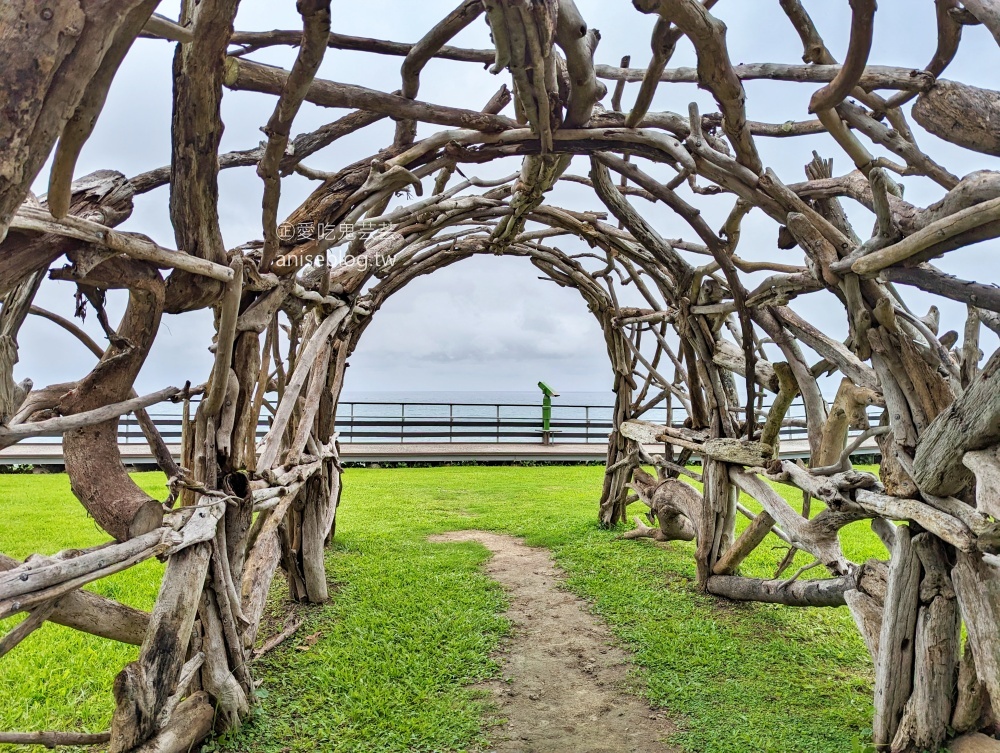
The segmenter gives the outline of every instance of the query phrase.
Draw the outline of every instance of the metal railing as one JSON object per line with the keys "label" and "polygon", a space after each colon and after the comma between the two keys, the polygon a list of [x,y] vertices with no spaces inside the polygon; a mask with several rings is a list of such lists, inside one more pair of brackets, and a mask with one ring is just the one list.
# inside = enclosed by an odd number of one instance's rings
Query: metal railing
{"label": "metal railing", "polygon": [[[542,404],[403,402],[341,402],[338,406],[336,428],[341,442],[347,444],[431,443],[543,443]],[[579,444],[604,443],[612,429],[614,407],[606,405],[568,405],[554,404],[552,415],[550,441],[555,444]],[[152,413],[151,417],[167,444],[177,445],[181,442],[182,422],[180,414]],[[781,435],[782,440],[805,439],[804,405],[798,400],[789,408]],[[669,411],[662,406],[646,412],[641,418],[655,423],[681,427],[687,414],[680,406]],[[133,414],[120,417],[118,434],[121,444],[145,444],[145,438]],[[257,439],[263,438],[269,429],[270,416],[264,413],[257,428]],[[61,437],[56,434],[31,440],[35,442],[57,443]],[[868,415],[873,425],[878,423],[881,409],[872,408]],[[764,405],[762,412],[765,416],[769,406]]]}
{"label": "metal railing", "polygon": [[[538,404],[389,402],[353,402],[339,404],[336,428],[343,443],[379,443],[386,442],[409,443],[433,442],[448,443],[533,443],[542,441],[542,406]],[[607,406],[576,405],[553,406],[553,414],[550,426],[552,441],[575,443],[605,442],[612,428],[613,407]]]}
{"label": "metal railing", "polygon": [[[541,404],[395,402],[343,402],[338,405],[336,427],[341,443],[533,443],[542,441]],[[560,405],[553,407],[551,434],[553,442],[582,443],[605,443],[612,428],[613,406]],[[182,425],[181,416],[153,413],[151,417],[167,444],[180,444]],[[126,444],[144,442],[144,437],[134,415],[122,416],[119,426],[119,441]],[[257,437],[262,439],[269,427],[269,416],[263,415],[257,427]]]}
{"label": "metal railing", "polygon": [[[542,412],[540,404],[404,402],[356,402],[341,402],[338,407],[336,427],[341,443],[542,443]],[[612,428],[613,407],[605,405],[570,405],[554,404],[551,425],[551,442],[556,443],[605,443]],[[180,444],[182,422],[179,415],[152,414],[155,423],[168,444]],[[782,439],[800,439],[806,436],[804,425],[804,405],[797,401],[789,409],[786,419],[798,424],[784,427],[781,434]],[[647,412],[642,418],[655,423],[681,426],[686,415],[682,407],[668,411],[662,406]],[[119,442],[137,443],[146,441],[133,415],[122,416],[119,426]],[[265,435],[269,426],[269,416],[263,415],[256,430],[259,438]],[[877,411],[870,416],[877,422]]]}

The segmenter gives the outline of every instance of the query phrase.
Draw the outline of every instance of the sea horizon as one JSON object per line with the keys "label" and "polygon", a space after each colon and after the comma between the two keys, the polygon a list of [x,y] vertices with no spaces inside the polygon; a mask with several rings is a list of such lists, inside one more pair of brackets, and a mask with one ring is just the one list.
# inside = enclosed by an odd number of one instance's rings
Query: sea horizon
{"label": "sea horizon", "polygon": [[[540,405],[542,401],[541,389],[530,390],[343,390],[340,403],[432,403],[436,404],[503,405]],[[596,406],[605,407],[614,405],[614,393],[610,390],[604,391],[566,391],[553,398],[553,405],[574,406]]]}

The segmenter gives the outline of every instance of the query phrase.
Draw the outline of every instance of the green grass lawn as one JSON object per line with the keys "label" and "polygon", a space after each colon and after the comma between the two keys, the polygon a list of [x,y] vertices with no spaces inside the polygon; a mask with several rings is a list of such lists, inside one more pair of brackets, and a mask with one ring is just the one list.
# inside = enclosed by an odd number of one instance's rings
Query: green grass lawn
{"label": "green grass lawn", "polygon": [[[230,751],[460,751],[481,748],[488,736],[486,699],[470,685],[499,671],[490,655],[505,632],[503,592],[478,569],[488,554],[479,544],[429,544],[430,533],[472,528],[511,533],[550,550],[569,576],[568,588],[587,599],[636,658],[636,679],[652,705],[666,709],[680,730],[671,742],[692,753],[744,753],[748,751],[844,753],[870,726],[872,669],[869,657],[846,609],[804,609],[724,602],[695,591],[692,544],[619,541],[596,525],[596,508],[603,468],[591,466],[348,469],[335,546],[328,557],[332,603],[303,610],[307,622],[292,639],[257,664],[263,705],[249,725],[216,744]],[[110,690],[114,675],[137,651],[48,624],[0,662],[0,730],[106,729],[112,709]],[[16,556],[95,544],[105,539],[72,498],[65,475],[0,477],[0,550]],[[162,568],[154,561],[95,584],[94,590],[138,607],[150,608]],[[846,554],[856,561],[887,553],[863,522],[841,532]],[[785,551],[773,535],[743,564],[744,575],[770,577]],[[279,622],[287,608],[280,583],[272,594],[271,617]],[[141,485],[162,496],[162,475],[138,474]],[[12,628],[17,618],[0,623],[0,633]],[[798,493],[788,489],[791,503],[798,504]],[[800,553],[794,567],[810,560]]]}
{"label": "green grass lawn", "polygon": [[[137,657],[138,648],[106,640],[47,622],[10,653],[0,659],[0,729],[14,731],[57,730],[102,731],[108,728],[113,704],[111,689],[114,677],[123,666]],[[51,554],[63,549],[90,547],[110,539],[90,518],[72,495],[66,474],[49,475],[0,475],[0,552],[22,559],[32,553]],[[89,589],[134,607],[149,610],[155,601],[164,566],[151,559],[135,567],[91,584]],[[137,474],[136,480],[153,496],[166,498],[162,473]],[[5,633],[24,617],[20,615],[0,622],[0,633]]]}

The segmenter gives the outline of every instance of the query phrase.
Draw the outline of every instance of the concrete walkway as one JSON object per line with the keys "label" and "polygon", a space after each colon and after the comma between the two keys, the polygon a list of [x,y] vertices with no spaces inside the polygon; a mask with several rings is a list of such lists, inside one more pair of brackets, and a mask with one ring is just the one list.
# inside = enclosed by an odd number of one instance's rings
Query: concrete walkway
{"label": "concrete walkway", "polygon": [[[521,461],[556,462],[602,461],[606,456],[606,445],[602,443],[544,445],[532,443],[412,443],[341,444],[341,459],[345,462],[450,462],[473,461],[512,462]],[[0,465],[26,464],[37,465],[59,465],[63,463],[61,443],[22,443],[0,450]],[[156,462],[146,444],[137,442],[119,445],[123,461],[127,464],[151,464]],[[780,454],[782,458],[800,458],[808,455],[807,440],[783,440]],[[869,440],[858,450],[858,454],[870,454],[879,452],[874,440]],[[646,447],[653,454],[663,450],[658,444]],[[171,445],[171,451],[178,458],[180,449],[179,445]]]}

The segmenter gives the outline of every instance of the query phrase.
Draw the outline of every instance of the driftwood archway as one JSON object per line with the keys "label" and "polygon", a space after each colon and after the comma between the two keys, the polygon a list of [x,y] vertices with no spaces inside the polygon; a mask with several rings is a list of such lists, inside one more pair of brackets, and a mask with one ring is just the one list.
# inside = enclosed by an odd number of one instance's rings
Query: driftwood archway
{"label": "driftwood archway", "polygon": [[[991,170],[960,177],[918,147],[910,122],[969,151],[996,155],[1000,94],[942,78],[968,25],[985,25],[1000,41],[1000,7],[995,0],[936,0],[938,45],[924,71],[867,65],[877,15],[874,0],[850,0],[851,40],[839,64],[799,0],[781,0],[769,11],[801,36],[805,64],[731,64],[715,0],[634,0],[635,11],[653,15],[652,60],[646,70],[595,64],[599,33],[589,28],[572,0],[465,0],[413,45],[332,32],[329,0],[299,0],[303,31],[233,32],[237,0],[188,1],[178,22],[154,15],[156,0],[93,2],[12,0],[0,8],[4,116],[0,128],[0,446],[46,432],[61,431],[73,492],[115,542],[97,549],[0,562],[0,617],[29,613],[0,643],[2,655],[47,619],[142,648],[116,680],[113,728],[106,735],[0,735],[3,741],[108,742],[111,751],[179,751],[244,719],[253,701],[252,652],[270,583],[280,565],[296,600],[327,600],[322,551],[332,535],[341,486],[333,422],[347,358],[383,300],[414,278],[477,252],[526,256],[552,281],[579,289],[605,332],[618,397],[599,520],[608,527],[623,521],[630,487],[660,523],[630,534],[695,540],[698,585],[719,596],[791,605],[848,605],[876,663],[874,744],[895,751],[931,750],[955,732],[991,728],[1000,713],[1000,351],[981,365],[980,328],[1000,332],[1000,295],[991,283],[953,278],[929,261],[1000,234],[1000,176]],[[139,33],[175,42],[171,164],[131,178],[108,170],[74,180],[74,167],[124,55]],[[204,384],[137,396],[132,389],[163,315],[208,308],[215,310],[214,367]],[[40,315],[80,336],[100,361],[76,382],[39,388],[13,379],[18,332],[27,315]],[[435,56],[508,70],[507,84],[478,112],[418,100],[421,70]],[[261,238],[227,251],[218,225],[218,172],[253,165],[264,184]],[[857,168],[840,176],[820,156],[805,166],[805,182],[782,180],[759,156],[757,140],[823,133]],[[315,77],[328,46],[401,57],[401,88],[391,94]],[[166,505],[147,497],[125,473],[115,440],[118,417],[135,411],[172,486]],[[261,147],[219,155],[224,88],[277,96]],[[160,596],[148,615],[78,589],[155,555],[168,561]],[[814,557],[830,578],[763,581],[738,576],[739,564],[771,532]],[[743,80],[802,81],[815,87],[807,119],[781,124],[748,119]],[[333,141],[388,117],[397,123],[388,148],[331,174],[303,163]],[[75,288],[97,310],[109,343],[101,345],[32,301],[46,276]],[[166,185],[178,251],[114,228],[130,215],[133,197]],[[915,287],[968,305],[963,332],[940,332],[936,316],[916,317],[897,286]],[[891,552],[889,562],[852,563],[843,554],[836,534],[846,524],[868,518]],[[695,81],[715,97],[717,113],[649,111],[656,88]],[[803,400],[811,455],[808,465],[778,460],[778,432],[795,397]],[[143,409],[167,398],[185,402],[183,454],[176,464]],[[752,211],[774,220],[781,254],[750,262],[738,254],[743,219]],[[790,303],[820,294],[843,310],[850,336],[841,342],[801,318]],[[661,202],[687,224],[692,240],[667,240],[636,208],[636,202]],[[599,212],[552,207],[544,197],[561,180],[591,186]],[[880,442],[881,478],[851,468],[851,426]],[[295,171],[319,184],[303,204],[279,224],[281,178]],[[353,111],[313,132],[290,137],[302,101]],[[520,173],[499,181],[459,180],[468,164],[519,159]],[[496,49],[449,47],[453,36],[485,14]],[[938,185],[939,201],[922,208],[902,198],[905,176],[922,176]],[[296,64],[288,71],[251,61],[253,52],[272,45],[298,46]],[[667,400],[685,409],[684,427],[645,424],[640,415]],[[723,226],[713,228],[696,207],[706,193],[731,200]],[[738,491],[754,496],[764,509],[737,538]],[[119,323],[108,322],[102,300],[109,289],[128,290],[128,307]],[[682,36],[696,48],[698,69],[667,68]],[[868,234],[847,219],[845,200],[869,211],[876,229]],[[805,514],[788,505],[768,480],[802,490]],[[39,200],[28,189],[53,152],[48,193]],[[272,429],[258,447],[254,428],[267,405]],[[819,382],[833,372],[843,380],[828,403]],[[627,82],[640,83],[630,111],[621,108]],[[417,141],[416,123],[445,127]],[[682,474],[703,480],[703,492],[677,480]],[[883,408],[878,425],[869,426],[869,408]],[[583,252],[559,251],[561,237]],[[809,516],[810,498],[825,508]],[[697,455],[702,473],[686,468]]]}
{"label": "driftwood archway", "polygon": [[[662,381],[656,365],[672,351],[665,338],[654,342],[651,357],[647,359],[641,350],[641,335],[631,331],[625,319],[638,312],[618,306],[615,281],[627,281],[627,270],[613,258],[593,257],[605,267],[597,272],[588,271],[583,261],[540,241],[566,233],[551,227],[539,232],[533,238],[523,237],[508,247],[504,254],[526,258],[549,280],[561,286],[576,289],[601,328],[613,376],[612,385],[616,398],[613,412],[615,429],[609,438],[606,476],[598,506],[602,522],[610,526],[623,519],[630,494],[628,484],[640,450],[637,442],[621,433],[621,425],[664,403],[675,401],[671,388],[684,400],[679,412],[686,411],[687,403],[682,389]],[[487,213],[482,217],[469,217],[477,224],[443,239],[436,237],[433,242],[407,244],[383,270],[378,281],[356,297],[355,317],[343,327],[335,352],[334,403],[339,398],[347,362],[375,314],[391,296],[415,279],[478,254],[493,254],[488,234],[495,223]],[[381,252],[376,248],[369,258],[376,259]],[[549,224],[543,216],[538,218],[539,225]],[[666,322],[660,322],[660,332],[665,330]],[[642,374],[642,382],[637,384],[636,376]],[[598,221],[596,217],[587,217],[588,222]],[[356,257],[364,264],[364,257]]]}

